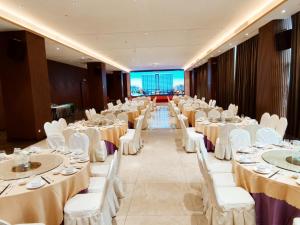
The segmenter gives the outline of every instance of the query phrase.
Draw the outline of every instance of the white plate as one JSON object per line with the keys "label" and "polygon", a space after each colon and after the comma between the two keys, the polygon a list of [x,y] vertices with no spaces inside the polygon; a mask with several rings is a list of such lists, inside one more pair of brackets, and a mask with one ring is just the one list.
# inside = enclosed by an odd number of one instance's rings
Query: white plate
{"label": "white plate", "polygon": [[262,170],[260,169],[254,168],[254,171],[261,174],[268,174],[272,172],[272,170],[267,168],[267,169]]}
{"label": "white plate", "polygon": [[252,153],[253,150],[250,148],[242,148],[244,149],[240,149],[236,152],[243,153]]}
{"label": "white plate", "polygon": [[77,162],[80,163],[84,163],[89,161],[89,158],[84,158],[86,159],[78,159]]}
{"label": "white plate", "polygon": [[68,176],[74,174],[78,172],[78,169],[74,168],[75,169],[71,172],[67,172],[64,168],[60,173],[63,175]]}
{"label": "white plate", "polygon": [[37,189],[44,186],[46,183],[45,181],[41,179],[39,184],[36,184],[38,185],[31,183],[33,182],[29,182],[26,184],[26,188],[30,190],[35,189]]}

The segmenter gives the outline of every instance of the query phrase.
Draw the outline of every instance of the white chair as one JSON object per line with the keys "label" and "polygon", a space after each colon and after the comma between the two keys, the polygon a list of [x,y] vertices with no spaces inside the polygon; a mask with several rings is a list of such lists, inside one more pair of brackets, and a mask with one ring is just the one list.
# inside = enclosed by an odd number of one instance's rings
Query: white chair
{"label": "white chair", "polygon": [[181,118],[179,118],[179,120],[182,132],[182,144],[185,149],[186,152],[196,152],[196,149],[200,147],[199,144],[202,139],[203,141],[203,135],[195,132],[194,128],[187,128],[185,123],[183,119]]}
{"label": "white chair", "polygon": [[[254,201],[250,194],[242,188],[234,186],[235,184],[233,175],[229,173],[228,174],[224,173],[221,175],[217,175],[213,173],[209,173],[205,165],[205,150],[202,150],[204,147],[205,149],[204,143],[201,143],[202,148],[201,147],[201,153],[197,152],[198,162],[201,172],[204,178],[204,195],[206,216],[208,219],[208,224],[211,225],[219,224],[238,225],[255,225],[255,218]],[[224,182],[222,185],[222,180],[217,179],[226,177],[223,181]]]}
{"label": "white chair", "polygon": [[119,99],[116,101],[117,105],[122,105],[122,103],[120,99]]}
{"label": "white chair", "polygon": [[257,124],[248,124],[250,125],[246,125],[246,126],[242,128],[248,131],[250,135],[251,139],[251,145],[254,145],[256,142],[256,134],[258,129],[262,128],[262,126]]}
{"label": "white chair", "polygon": [[140,116],[137,122],[137,124],[136,129],[130,129],[125,135],[121,136],[120,141],[120,149],[125,155],[132,154],[137,154],[138,152],[141,148],[141,137],[140,137],[142,126],[144,116]]}
{"label": "white chair", "polygon": [[128,114],[126,112],[122,112],[123,113],[119,113],[117,116],[117,120],[118,119],[127,123],[128,123]]}
{"label": "white chair", "polygon": [[205,112],[201,110],[200,111],[196,111],[195,115],[195,119],[196,121],[200,119],[207,118],[207,116]]}
{"label": "white chair", "polygon": [[275,114],[273,114],[270,118],[270,122],[267,127],[275,129],[278,125],[279,123],[279,116]]}
{"label": "white chair", "polygon": [[204,103],[205,101],[205,97],[202,97],[201,99]]}
{"label": "white chair", "polygon": [[208,114],[208,118],[211,119],[215,120],[216,119],[220,119],[221,115],[219,111],[215,109],[213,109],[209,111]]}
{"label": "white chair", "polygon": [[216,105],[216,100],[213,100],[212,103],[211,107],[215,107]]}
{"label": "white chair", "polygon": [[67,127],[67,123],[65,119],[64,118],[60,118],[58,121],[58,123],[60,127],[61,131],[62,131]]}
{"label": "white chair", "polygon": [[109,111],[111,108],[112,110],[114,106],[113,103],[112,104],[111,102],[107,104]]}
{"label": "white chair", "polygon": [[211,106],[212,108],[212,104],[213,100],[211,99],[210,99],[208,104],[210,108]]}
{"label": "white chair", "polygon": [[216,158],[230,160],[232,156],[231,151],[231,149],[229,143],[229,134],[231,131],[232,130],[236,128],[233,124],[226,124],[222,126],[220,126],[219,136],[216,141],[215,151],[214,153]]}
{"label": "white chair", "polygon": [[300,225],[300,217],[296,218],[294,218],[293,223],[293,225]]}
{"label": "white chair", "polygon": [[78,194],[73,197],[66,202],[64,209],[64,225],[75,225],[73,224],[81,225],[112,225],[112,217],[116,216],[116,214],[119,208],[119,205],[113,190],[114,163],[113,160],[110,166],[109,171],[106,177],[102,178],[91,178],[90,183],[88,190],[88,193],[82,194]]}
{"label": "white chair", "polygon": [[58,125],[53,124],[49,122],[46,122],[44,125],[44,129],[47,137],[53,135],[59,135],[61,134],[61,130]]}
{"label": "white chair", "polygon": [[87,135],[83,133],[77,132],[73,134],[72,134],[69,139],[69,143],[68,141],[69,146],[68,146],[71,150],[72,151],[76,153],[77,152],[82,152],[83,155],[88,156],[89,156],[89,139]]}
{"label": "white chair", "polygon": [[234,111],[230,110],[225,110],[221,113],[221,117],[225,119],[230,119],[234,117]]}
{"label": "white chair", "polygon": [[[46,225],[42,223],[24,223],[22,224],[14,224],[17,225]],[[11,225],[11,224],[3,220],[0,220],[0,225]]]}
{"label": "white chair", "polygon": [[59,134],[52,134],[54,135],[47,136],[47,140],[48,146],[52,149],[56,150],[60,150],[64,148],[65,144],[65,139],[63,135]]}
{"label": "white chair", "polygon": [[267,127],[269,123],[270,119],[270,114],[269,113],[265,113],[261,116],[260,125],[263,127]]}
{"label": "white chair", "polygon": [[261,128],[257,130],[256,137],[256,145],[262,146],[274,144],[279,145],[282,140],[282,138],[274,129],[270,128]]}
{"label": "white chair", "polygon": [[116,116],[112,113],[107,113],[104,117],[104,118],[114,122],[116,120]]}
{"label": "white chair", "polygon": [[90,113],[90,111],[89,110],[85,110],[85,114],[87,118],[87,120],[91,120],[92,119]]}
{"label": "white chair", "polygon": [[197,98],[197,95],[194,95],[194,100],[198,99]]}
{"label": "white chair", "polygon": [[67,127],[67,128],[63,130],[63,135],[65,139],[66,145],[69,146],[69,140],[72,134],[73,135],[76,131],[76,130],[70,127]]}
{"label": "white chair", "polygon": [[199,104],[201,103],[195,102],[192,104],[192,107],[196,109],[200,108],[201,105]]}
{"label": "white chair", "polygon": [[98,129],[96,128],[88,128],[83,131],[88,137],[89,139],[89,153],[90,161],[93,162],[103,162],[106,160],[107,156],[107,150],[106,146],[105,141],[101,140],[100,133]]}
{"label": "white chair", "polygon": [[229,140],[231,148],[231,150],[233,158],[235,158],[236,152],[239,150],[247,148],[251,146],[251,139],[250,134],[247,130],[239,128],[232,130],[229,135]]}
{"label": "white chair", "polygon": [[285,117],[281,117],[276,127],[275,128],[276,131],[283,137],[284,137],[288,124],[288,122],[286,118]]}

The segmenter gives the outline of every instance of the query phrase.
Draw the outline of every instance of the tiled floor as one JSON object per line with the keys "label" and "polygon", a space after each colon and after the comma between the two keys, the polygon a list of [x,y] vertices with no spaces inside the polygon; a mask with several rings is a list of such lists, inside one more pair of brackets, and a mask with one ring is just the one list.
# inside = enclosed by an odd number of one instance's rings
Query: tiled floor
{"label": "tiled floor", "polygon": [[138,155],[130,156],[123,156],[121,166],[120,175],[124,182],[126,193],[126,197],[122,199],[120,211],[115,219],[114,224],[123,225],[204,225],[207,223],[205,217],[202,213],[202,203],[200,191],[200,186],[201,178],[195,153],[189,154],[185,152],[181,146],[180,137],[180,133],[178,130],[169,128],[165,129],[158,129],[160,124],[164,127],[170,127],[168,112],[166,106],[160,106],[151,121],[151,129],[143,132],[144,147]]}

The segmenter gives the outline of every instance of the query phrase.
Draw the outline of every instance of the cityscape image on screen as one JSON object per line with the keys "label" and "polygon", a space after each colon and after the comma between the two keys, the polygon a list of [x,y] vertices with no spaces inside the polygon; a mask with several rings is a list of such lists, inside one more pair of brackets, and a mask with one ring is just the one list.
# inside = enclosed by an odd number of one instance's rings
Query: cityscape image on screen
{"label": "cityscape image on screen", "polygon": [[184,94],[184,70],[164,70],[162,71],[136,71],[130,73],[130,80],[131,96],[141,96],[162,95],[180,95]]}

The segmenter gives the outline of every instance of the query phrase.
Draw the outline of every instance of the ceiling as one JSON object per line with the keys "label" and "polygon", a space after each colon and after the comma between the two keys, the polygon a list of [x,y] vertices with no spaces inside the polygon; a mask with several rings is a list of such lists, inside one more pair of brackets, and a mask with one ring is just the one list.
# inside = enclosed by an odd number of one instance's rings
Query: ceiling
{"label": "ceiling", "polygon": [[[67,0],[61,1],[45,0],[0,0],[0,16],[15,23],[21,23],[26,19],[26,23],[21,25],[37,32],[41,32],[44,37],[52,31],[50,39],[46,39],[46,46],[47,58],[83,67],[86,61],[93,61],[97,60],[108,62],[108,70],[133,70],[190,68],[202,62],[197,59],[206,57],[224,50],[229,41],[234,40],[233,44],[245,39],[244,34],[239,32],[240,38],[234,37],[216,46],[211,52],[207,53],[208,49],[230,30],[234,28],[251,14],[268,3],[281,2],[282,0],[170,0]],[[274,17],[285,16],[300,9],[299,0],[289,0],[274,11],[259,20],[248,28],[249,36],[257,32],[258,27]],[[0,30],[17,29],[15,25],[0,22]],[[286,7],[286,15],[281,15],[280,7]],[[68,48],[56,42],[57,41],[72,47]]]}

